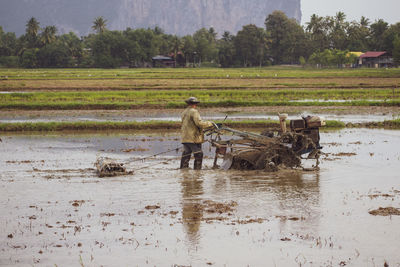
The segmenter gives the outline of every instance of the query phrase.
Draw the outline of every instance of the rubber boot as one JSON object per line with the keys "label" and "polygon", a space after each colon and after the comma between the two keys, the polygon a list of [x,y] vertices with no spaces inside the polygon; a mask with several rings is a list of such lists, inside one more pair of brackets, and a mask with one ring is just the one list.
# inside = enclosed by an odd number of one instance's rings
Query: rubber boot
{"label": "rubber boot", "polygon": [[195,154],[194,167],[195,170],[201,170],[202,166],[203,154],[201,151],[199,154],[199,152]]}
{"label": "rubber boot", "polygon": [[184,169],[189,168],[190,154],[187,156],[182,156],[180,165],[180,169]]}
{"label": "rubber boot", "polygon": [[180,170],[181,169],[189,168],[189,163],[191,156],[191,151],[186,149],[185,149],[182,154],[180,166]]}

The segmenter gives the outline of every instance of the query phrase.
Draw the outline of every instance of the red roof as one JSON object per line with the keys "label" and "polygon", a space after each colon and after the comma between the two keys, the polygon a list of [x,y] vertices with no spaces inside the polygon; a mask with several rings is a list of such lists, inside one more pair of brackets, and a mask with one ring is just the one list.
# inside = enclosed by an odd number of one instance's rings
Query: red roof
{"label": "red roof", "polygon": [[387,51],[369,51],[365,53],[360,56],[360,58],[376,58],[381,56],[387,53],[385,52]]}

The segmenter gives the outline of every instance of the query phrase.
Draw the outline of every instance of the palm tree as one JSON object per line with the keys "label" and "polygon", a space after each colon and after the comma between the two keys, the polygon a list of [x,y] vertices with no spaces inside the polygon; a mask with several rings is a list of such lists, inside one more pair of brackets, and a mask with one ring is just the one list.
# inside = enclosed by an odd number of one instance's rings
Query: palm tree
{"label": "palm tree", "polygon": [[175,62],[176,62],[178,54],[178,51],[179,53],[182,46],[182,42],[180,38],[176,36],[174,36],[171,43],[171,48],[174,54],[174,56]]}
{"label": "palm tree", "polygon": [[214,28],[212,26],[208,31],[210,40],[208,41],[213,42],[217,41],[216,40],[217,34]]}
{"label": "palm tree", "polygon": [[27,27],[26,30],[27,35],[32,36],[37,36],[39,29],[39,22],[33,17],[27,22],[26,27]]}
{"label": "palm tree", "polygon": [[337,12],[335,17],[334,18],[332,32],[330,33],[331,45],[335,48],[340,50],[344,50],[346,48],[348,36],[347,37],[347,32],[349,27],[349,23],[345,22],[346,15],[342,12]]}
{"label": "palm tree", "polygon": [[344,21],[346,17],[345,13],[340,11],[336,13],[335,20],[336,18],[337,23],[342,24]]}
{"label": "palm tree", "polygon": [[311,33],[314,34],[319,34],[323,31],[322,28],[322,24],[323,18],[318,16],[319,15],[313,14],[310,19],[310,22],[305,23],[307,24],[306,30]]}
{"label": "palm tree", "polygon": [[314,44],[314,49],[322,51],[326,48],[327,48],[327,34],[328,22],[324,18],[319,16],[315,14],[313,14],[310,19],[310,22],[306,23],[307,24],[306,31],[310,33],[311,39],[311,40]]}
{"label": "palm tree", "polygon": [[370,23],[370,20],[367,18],[363,16],[362,16],[360,20],[360,25],[364,27],[368,27]]}
{"label": "palm tree", "polygon": [[41,42],[45,45],[49,44],[55,41],[56,40],[56,36],[57,30],[56,26],[46,26],[43,30],[43,31],[41,35]]}
{"label": "palm tree", "polygon": [[107,20],[106,20],[101,16],[96,18],[95,19],[93,23],[92,29],[98,33],[102,34],[105,30],[106,32],[106,24]]}
{"label": "palm tree", "polygon": [[155,27],[153,30],[156,35],[160,35],[164,34],[163,28],[162,30],[160,27],[156,26]]}
{"label": "palm tree", "polygon": [[233,36],[231,35],[229,31],[224,31],[224,34],[222,36],[222,40],[226,42],[228,42],[232,41]]}
{"label": "palm tree", "polygon": [[37,39],[38,32],[40,28],[39,26],[39,22],[33,17],[27,22],[26,27],[26,33],[28,41],[30,47],[35,47]]}

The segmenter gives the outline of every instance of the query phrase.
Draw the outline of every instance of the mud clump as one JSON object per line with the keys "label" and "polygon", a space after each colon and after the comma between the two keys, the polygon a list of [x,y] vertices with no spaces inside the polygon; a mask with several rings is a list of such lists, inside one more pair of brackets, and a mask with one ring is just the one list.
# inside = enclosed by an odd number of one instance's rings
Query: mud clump
{"label": "mud clump", "polygon": [[341,152],[339,153],[333,154],[333,156],[342,157],[348,157],[355,156],[358,154],[354,153],[350,152],[351,153],[345,152]]}
{"label": "mud clump", "polygon": [[111,217],[115,216],[115,213],[102,213],[101,212],[100,217]]}
{"label": "mud clump", "polygon": [[148,205],[144,207],[146,208],[144,209],[150,210],[154,210],[162,208],[158,205]]}
{"label": "mud clump", "polygon": [[293,221],[297,221],[301,220],[304,221],[305,219],[304,217],[300,217],[292,216],[294,217],[280,216],[276,216],[274,217],[278,218],[283,221],[288,221],[286,220]]}
{"label": "mud clump", "polygon": [[385,198],[393,198],[394,196],[395,195],[385,194],[371,194],[367,196],[371,199],[382,197]]}
{"label": "mud clump", "polygon": [[73,200],[75,201],[70,201],[71,205],[74,207],[79,207],[87,201],[83,200]]}
{"label": "mud clump", "polygon": [[232,215],[237,205],[238,205],[237,202],[233,201],[225,203],[215,202],[211,200],[206,200],[201,203],[197,203],[192,206],[193,211],[197,212],[202,211],[204,211],[210,214],[223,214]]}
{"label": "mud clump", "polygon": [[392,207],[387,207],[385,208],[381,207],[375,210],[369,211],[369,214],[376,216],[384,216],[399,215],[400,217],[400,209],[399,209]]}
{"label": "mud clump", "polygon": [[241,220],[237,220],[236,223],[241,224],[247,224],[258,223],[260,224],[264,222],[264,221],[268,221],[267,219],[259,218],[255,218],[253,219]]}
{"label": "mud clump", "polygon": [[123,163],[118,163],[108,158],[98,158],[95,164],[95,165],[97,169],[97,175],[100,177],[111,177],[115,176],[128,175],[133,173],[133,171],[127,171]]}
{"label": "mud clump", "polygon": [[128,148],[130,149],[125,149],[121,151],[127,153],[134,152],[140,152],[149,151],[149,149],[143,148]]}

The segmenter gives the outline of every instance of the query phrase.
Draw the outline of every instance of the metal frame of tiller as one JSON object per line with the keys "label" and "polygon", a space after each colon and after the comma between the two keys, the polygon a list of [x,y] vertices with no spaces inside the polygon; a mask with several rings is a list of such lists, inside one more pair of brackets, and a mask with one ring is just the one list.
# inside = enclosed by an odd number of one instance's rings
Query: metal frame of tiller
{"label": "metal frame of tiller", "polygon": [[[278,154],[282,152],[287,156],[292,158],[293,163],[286,164],[276,157],[271,156],[264,159],[271,162],[263,162],[268,167],[264,170],[271,170],[271,165],[273,170],[277,170],[276,166],[282,163],[285,165],[292,165],[287,167],[300,167],[306,170],[314,170],[318,169],[319,163],[319,159],[321,147],[308,136],[302,132],[278,132],[278,136],[272,132],[268,132],[266,135],[237,130],[227,127],[221,126],[207,132],[207,136],[211,136],[209,141],[212,146],[216,148],[214,160],[213,168],[218,168],[220,167],[217,163],[219,155],[224,156],[224,162],[227,157],[232,159],[235,155],[241,155],[253,151],[257,151],[264,152],[271,155],[271,150]],[[301,165],[301,159],[314,159],[316,160],[315,165],[311,168],[303,168]],[[241,139],[234,139],[222,140],[221,136],[227,133],[230,133],[234,136],[241,137]],[[223,168],[228,170],[231,166],[231,162],[226,166],[221,166]],[[305,158],[300,157],[305,154],[309,155]]]}

